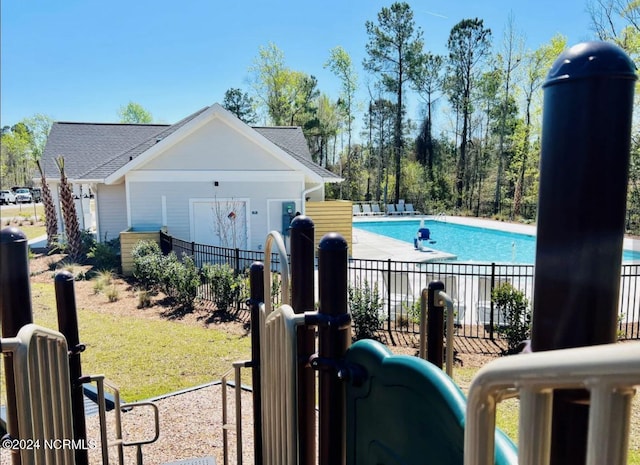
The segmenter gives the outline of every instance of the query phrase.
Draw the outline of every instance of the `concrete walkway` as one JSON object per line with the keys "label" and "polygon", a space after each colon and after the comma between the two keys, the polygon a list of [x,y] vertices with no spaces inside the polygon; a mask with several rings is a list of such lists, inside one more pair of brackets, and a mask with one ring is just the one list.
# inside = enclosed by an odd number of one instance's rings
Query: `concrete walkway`
{"label": "concrete walkway", "polygon": [[413,245],[403,241],[383,236],[360,229],[354,224],[353,235],[353,249],[351,254],[353,258],[361,259],[380,260],[385,260],[390,259],[398,261],[422,262],[448,260],[457,258],[456,256],[448,253],[430,249],[430,251],[419,251],[414,249]]}

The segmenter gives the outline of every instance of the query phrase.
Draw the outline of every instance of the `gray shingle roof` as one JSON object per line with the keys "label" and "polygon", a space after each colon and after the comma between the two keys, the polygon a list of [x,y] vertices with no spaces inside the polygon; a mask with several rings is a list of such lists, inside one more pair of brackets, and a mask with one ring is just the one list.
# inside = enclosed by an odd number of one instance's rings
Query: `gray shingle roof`
{"label": "gray shingle roof", "polygon": [[46,176],[53,179],[59,178],[59,172],[54,159],[64,155],[66,173],[69,178],[74,179],[83,178],[83,174],[139,144],[166,129],[169,125],[83,123],[71,122],[55,122],[52,126],[42,157],[42,163]]}
{"label": "gray shingle roof", "polygon": [[294,158],[315,173],[324,178],[341,179],[339,176],[313,162],[305,137],[300,127],[281,127],[254,127],[255,130],[285,151]]}
{"label": "gray shingle roof", "polygon": [[[70,179],[79,179],[96,180],[103,179],[115,172],[156,144],[159,140],[164,139],[209,108],[205,107],[173,125],[159,124],[124,124],[56,122],[52,126],[42,158],[42,165],[48,178],[55,179],[59,177],[59,173],[54,159],[61,155],[65,157],[65,167],[67,175]],[[313,162],[304,136],[300,127],[255,127],[254,129],[306,167],[326,180],[340,180],[340,177]]]}
{"label": "gray shingle roof", "polygon": [[208,109],[205,107],[180,121],[156,133],[151,137],[138,144],[131,146],[130,149],[125,151],[97,166],[88,172],[84,173],[83,177],[91,179],[92,178],[100,179],[105,178],[119,169],[132,160],[136,158],[154,145],[159,141],[167,137]]}

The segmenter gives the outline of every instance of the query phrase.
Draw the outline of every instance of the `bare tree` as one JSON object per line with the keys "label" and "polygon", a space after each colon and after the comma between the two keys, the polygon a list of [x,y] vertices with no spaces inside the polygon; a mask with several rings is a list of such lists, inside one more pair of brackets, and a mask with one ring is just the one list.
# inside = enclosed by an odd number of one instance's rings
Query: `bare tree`
{"label": "bare tree", "polygon": [[[231,248],[246,247],[246,241],[244,223],[246,220],[245,203],[241,201],[231,199],[229,200],[215,200],[212,207],[212,211],[214,226],[214,234],[218,236],[220,247]],[[240,221],[240,226],[237,225]]]}

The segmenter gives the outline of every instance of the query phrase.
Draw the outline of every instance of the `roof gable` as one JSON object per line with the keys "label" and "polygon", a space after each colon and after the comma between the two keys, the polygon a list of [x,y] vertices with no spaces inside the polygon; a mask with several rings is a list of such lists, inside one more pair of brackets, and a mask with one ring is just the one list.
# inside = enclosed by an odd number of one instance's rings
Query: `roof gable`
{"label": "roof gable", "polygon": [[143,164],[136,167],[135,170],[184,171],[298,171],[288,155],[285,159],[272,155],[273,150],[283,149],[270,147],[250,139],[241,131],[234,127],[224,118],[211,118],[187,136],[179,139]]}
{"label": "roof gable", "polygon": [[193,133],[213,119],[218,118],[253,142],[261,146],[277,159],[292,169],[305,171],[306,176],[327,182],[341,181],[340,177],[319,166],[312,161],[302,130],[298,127],[261,127],[251,128],[218,104],[199,110],[173,125],[153,124],[68,123],[60,122],[53,124],[42,158],[46,176],[54,178],[59,174],[54,159],[61,155],[65,157],[65,166],[68,177],[73,180],[103,181],[109,184],[119,182],[128,171],[141,167],[181,140]]}

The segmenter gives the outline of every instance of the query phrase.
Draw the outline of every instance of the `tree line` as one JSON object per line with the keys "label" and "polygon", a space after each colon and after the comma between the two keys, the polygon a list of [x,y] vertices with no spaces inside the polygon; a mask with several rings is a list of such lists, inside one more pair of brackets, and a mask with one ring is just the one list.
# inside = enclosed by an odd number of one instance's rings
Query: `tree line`
{"label": "tree line", "polygon": [[[248,124],[302,126],[314,161],[344,177],[344,183],[326,186],[328,197],[396,204],[401,199],[414,203],[422,212],[435,213],[443,211],[475,215],[489,215],[534,220],[538,188],[542,95],[542,89],[549,67],[567,45],[565,37],[557,35],[535,50],[526,49],[513,17],[508,17],[502,37],[497,38],[481,18],[464,18],[451,28],[443,56],[430,52],[426,33],[416,23],[410,4],[395,1],[362,26],[366,30],[365,57],[361,65],[367,76],[359,77],[349,52],[339,45],[329,50],[323,64],[341,82],[338,96],[321,91],[315,76],[287,66],[284,53],[274,42],[261,46],[249,69],[249,88],[229,88],[225,93],[222,105]],[[36,115],[2,131],[2,159],[0,165],[3,183],[28,184],[30,170],[42,151],[51,122],[45,115]],[[585,5],[590,14],[593,38],[615,42],[636,61],[640,47],[640,3],[635,0],[589,0]],[[632,231],[640,230],[640,141],[638,129],[634,124],[627,227]],[[121,122],[152,122],[152,115],[134,101],[118,110]],[[419,117],[410,118],[407,108],[420,107]]]}
{"label": "tree line", "polygon": [[[376,17],[364,24],[367,33],[366,56],[362,63],[367,83],[364,89],[348,51],[338,46],[329,51],[325,64],[341,82],[340,95],[330,96],[320,90],[314,76],[287,67],[283,52],[273,42],[261,47],[249,70],[251,86],[247,89],[233,88],[226,91],[223,105],[251,125],[262,118],[270,124],[302,126],[314,160],[345,178],[343,184],[328,187],[329,196],[360,201],[397,203],[400,198],[410,201],[426,212],[454,211],[461,214],[486,215],[535,220],[541,128],[542,87],[552,63],[567,46],[566,38],[558,34],[537,49],[526,49],[513,17],[508,16],[502,37],[497,38],[480,17],[463,19],[451,29],[446,45],[447,54],[439,55],[428,50],[425,32],[416,24],[411,6],[403,1],[380,9]],[[590,14],[593,38],[617,43],[634,59],[638,58],[640,3],[633,0],[594,0],[584,4]],[[629,229],[637,230],[640,217],[640,166],[638,162],[638,131],[634,125],[633,159],[629,192]],[[418,104],[421,110],[419,118],[410,118],[407,109]],[[353,135],[355,118],[361,118],[362,132]],[[356,99],[364,90],[369,98],[365,103]]]}

